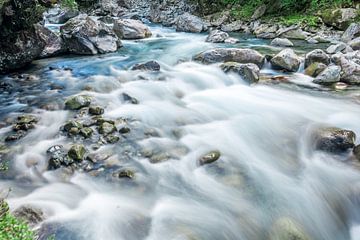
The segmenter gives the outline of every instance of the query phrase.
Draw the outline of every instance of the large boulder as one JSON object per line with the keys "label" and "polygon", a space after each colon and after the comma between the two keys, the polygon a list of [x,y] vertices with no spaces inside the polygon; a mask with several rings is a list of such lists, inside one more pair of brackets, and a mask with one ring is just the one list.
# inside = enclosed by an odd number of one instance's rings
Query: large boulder
{"label": "large boulder", "polygon": [[272,39],[276,37],[277,36],[276,33],[278,31],[278,27],[277,25],[261,24],[257,26],[258,25],[254,24],[253,29],[253,34],[257,36],[255,37],[267,39]]}
{"label": "large boulder", "polygon": [[347,46],[345,43],[341,42],[330,46],[326,49],[326,52],[330,54],[335,54],[337,53],[345,50]]}
{"label": "large boulder", "polygon": [[300,28],[297,26],[290,26],[290,27],[282,29],[279,29],[276,34],[277,34],[278,37],[282,38],[295,39],[300,40],[304,40],[308,38],[310,34],[309,33],[304,31]]}
{"label": "large boulder", "polygon": [[360,23],[351,23],[350,25],[343,34],[341,38],[341,40],[345,42],[349,42],[350,41],[356,37],[360,37]]}
{"label": "large boulder", "polygon": [[56,24],[63,24],[68,21],[68,20],[77,16],[78,14],[79,16],[79,11],[76,9],[66,8],[62,8],[56,7],[58,8],[54,8],[47,10],[44,14],[44,16],[49,23]]}
{"label": "large boulder", "polygon": [[352,22],[354,22],[355,18],[358,16],[357,11],[356,9],[352,8],[340,8],[334,10],[332,9],[323,11],[321,15],[323,22],[329,26],[335,27],[336,28],[340,30],[346,30]]}
{"label": "large boulder", "polygon": [[291,72],[295,72],[299,69],[301,62],[299,58],[292,49],[285,49],[283,50],[271,59],[271,63],[274,68],[284,70]]}
{"label": "large boulder", "polygon": [[254,50],[250,49],[230,48],[217,48],[208,50],[205,51],[200,53],[195,56],[194,55],[194,60],[199,61],[203,63],[209,64],[221,62],[228,62],[249,63],[253,63],[259,66],[260,67],[262,67],[263,63],[264,63],[265,57],[258,52]]}
{"label": "large boulder", "polygon": [[293,47],[294,45],[289,39],[283,38],[276,38],[272,40],[270,44],[271,46],[284,47]]}
{"label": "large boulder", "polygon": [[218,43],[222,43],[225,42],[226,39],[229,38],[229,34],[225,32],[218,30],[214,30],[213,32],[212,30],[206,39],[206,42]]}
{"label": "large boulder", "polygon": [[307,67],[316,62],[326,64],[324,65],[328,65],[330,63],[330,59],[329,55],[324,52],[324,51],[320,49],[316,49],[306,54],[305,59],[305,67]]}
{"label": "large boulder", "polygon": [[313,141],[313,145],[317,151],[318,150],[333,153],[341,153],[347,151],[355,146],[356,134],[352,131],[338,128],[334,127],[326,127],[315,130],[312,137]]}
{"label": "large boulder", "polygon": [[100,21],[95,20],[84,14],[83,14],[69,20],[66,24],[61,27],[61,33],[67,48],[71,53],[87,55],[101,54],[105,53],[114,52],[121,46],[120,42],[113,30],[104,23]]}
{"label": "large boulder", "polygon": [[60,54],[66,52],[65,46],[63,41],[61,37],[47,28],[43,26],[37,24],[36,29],[37,33],[42,40],[45,44],[45,46],[39,57],[41,58],[52,57]]}
{"label": "large boulder", "polygon": [[113,28],[118,37],[122,39],[140,39],[147,38],[152,36],[152,34],[149,28],[139,20],[127,19],[120,19],[115,21],[114,26]]}
{"label": "large boulder", "polygon": [[324,63],[315,62],[311,64],[305,69],[305,74],[312,77],[316,77],[323,71],[327,68],[327,65],[323,64]]}
{"label": "large boulder", "polygon": [[341,69],[339,66],[334,65],[328,67],[317,76],[313,81],[315,83],[325,85],[330,85],[336,83],[340,81],[340,77]]}
{"label": "large boulder", "polygon": [[245,64],[234,62],[226,62],[220,66],[222,70],[226,73],[232,72],[237,74],[241,76],[246,82],[251,83],[255,83],[259,81],[260,73],[260,69],[256,64],[250,63]]}
{"label": "large boulder", "polygon": [[176,19],[175,26],[177,31],[188,32],[199,33],[207,30],[207,26],[206,25],[201,18],[200,18],[189,13],[185,13],[181,15]]}
{"label": "large boulder", "polygon": [[269,240],[310,240],[306,233],[300,225],[292,219],[287,217],[284,217],[280,218],[276,221],[275,222],[272,227],[269,236]]}
{"label": "large boulder", "polygon": [[221,30],[225,32],[234,32],[239,31],[243,29],[244,22],[240,20],[238,20],[227,24],[223,24],[221,27]]}
{"label": "large boulder", "polygon": [[356,84],[356,85],[360,84],[360,65],[351,60],[348,59],[344,57],[342,57],[339,59],[339,63],[341,67],[342,71],[341,77],[341,81],[350,84]]}

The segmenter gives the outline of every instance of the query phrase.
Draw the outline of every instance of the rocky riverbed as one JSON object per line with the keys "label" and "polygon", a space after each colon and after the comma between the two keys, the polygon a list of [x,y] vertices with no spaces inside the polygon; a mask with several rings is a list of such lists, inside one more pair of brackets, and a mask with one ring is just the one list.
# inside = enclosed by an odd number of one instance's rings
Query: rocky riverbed
{"label": "rocky riverbed", "polygon": [[[358,240],[360,235],[359,201],[360,187],[359,107],[360,55],[356,43],[360,27],[355,23],[335,35],[311,33],[300,27],[287,28],[249,24],[250,31],[227,32],[230,23],[220,24],[216,31],[204,20],[191,15],[189,5],[166,9],[169,15],[161,15],[163,23],[171,28],[148,22],[135,8],[131,15],[106,19],[100,17],[99,9],[69,17],[65,23],[50,21],[43,27],[35,28],[46,44],[41,57],[26,68],[0,76],[0,160],[1,168],[0,189],[11,189],[7,201],[15,215],[29,222],[41,239],[155,239],[241,239]],[[147,14],[154,16],[155,9],[136,3]],[[174,15],[175,10],[180,18],[170,19],[164,17]]]}

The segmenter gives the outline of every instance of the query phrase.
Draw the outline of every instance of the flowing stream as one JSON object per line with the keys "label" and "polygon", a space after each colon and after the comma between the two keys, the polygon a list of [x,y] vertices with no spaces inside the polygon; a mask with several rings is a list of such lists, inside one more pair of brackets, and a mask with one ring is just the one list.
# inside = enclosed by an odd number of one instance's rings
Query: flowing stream
{"label": "flowing stream", "polygon": [[[312,240],[360,240],[360,169],[351,155],[341,156],[314,151],[310,137],[312,130],[320,126],[334,126],[352,130],[360,136],[360,109],[355,91],[340,92],[326,91],[311,83],[311,78],[298,73],[289,76],[290,82],[277,84],[270,82],[249,86],[237,75],[225,74],[216,66],[201,65],[188,60],[198,52],[218,46],[231,46],[205,43],[206,35],[198,34],[178,33],[171,29],[151,25],[152,38],[138,41],[123,41],[124,46],[118,53],[95,56],[69,56],[36,61],[25,73],[37,77],[15,76],[3,76],[3,81],[11,86],[0,93],[0,137],[5,138],[12,126],[6,123],[20,114],[31,113],[41,120],[24,138],[11,145],[10,169],[0,177],[0,189],[12,189],[7,199],[12,210],[25,204],[41,208],[47,219],[38,227],[44,239],[52,235],[61,240],[163,240],[167,239],[178,240],[257,240],[268,239],[274,221],[282,217],[290,217],[300,224]],[[105,145],[97,149],[85,142],[90,152],[106,157],[104,164],[87,171],[70,172],[65,169],[47,171],[47,149],[55,145],[69,146],[79,139],[71,139],[60,133],[59,128],[78,113],[62,109],[66,97],[80,93],[92,96],[97,104],[105,108],[104,117],[115,120],[125,118],[132,131],[118,143]],[[280,50],[269,47],[267,41],[239,35],[241,41],[234,47],[251,47],[266,54]],[[161,65],[161,72],[127,71],[132,64],[156,59]],[[220,161],[200,167],[197,161],[201,155],[213,150],[220,150]],[[112,169],[130,169],[136,173],[133,179],[112,177]],[[123,100],[123,92],[135,98],[140,104],[132,104]],[[279,75],[283,74],[264,67],[263,75]],[[300,46],[305,42],[298,42],[297,52],[309,51]],[[147,151],[152,153],[152,159],[141,154]]]}

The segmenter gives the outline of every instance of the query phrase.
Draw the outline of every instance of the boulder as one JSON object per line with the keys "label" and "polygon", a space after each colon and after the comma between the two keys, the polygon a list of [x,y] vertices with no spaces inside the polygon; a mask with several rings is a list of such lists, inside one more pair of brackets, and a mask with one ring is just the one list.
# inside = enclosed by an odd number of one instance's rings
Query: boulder
{"label": "boulder", "polygon": [[115,32],[120,39],[140,39],[147,38],[152,36],[152,34],[149,28],[139,20],[127,19],[120,19],[115,21],[114,26],[113,28]]}
{"label": "boulder", "polygon": [[327,65],[323,64],[324,63],[314,62],[305,69],[305,74],[307,75],[315,78],[316,77],[323,71],[327,68]]}
{"label": "boulder", "polygon": [[117,129],[114,124],[108,122],[104,122],[100,124],[99,129],[99,133],[103,135],[108,135],[117,131]]}
{"label": "boulder", "polygon": [[259,25],[254,25],[253,30],[253,34],[257,36],[255,37],[267,39],[272,39],[276,37],[276,33],[278,29],[278,27],[277,25],[261,24]]}
{"label": "boulder", "polygon": [[324,65],[328,65],[330,63],[330,59],[329,55],[324,52],[324,51],[320,49],[316,49],[310,52],[305,55],[305,67],[307,67],[316,62],[326,64]]}
{"label": "boulder", "polygon": [[199,33],[207,30],[207,26],[206,25],[202,20],[202,19],[189,13],[184,13],[177,18],[175,23],[176,31],[188,32]]}
{"label": "boulder", "polygon": [[78,110],[84,107],[88,107],[91,103],[92,98],[90,96],[84,95],[79,95],[70,97],[65,101],[65,105],[66,109],[73,110]]}
{"label": "boulder", "polygon": [[350,25],[343,34],[341,38],[341,40],[345,42],[349,42],[350,41],[356,37],[360,37],[360,23],[351,23]]}
{"label": "boulder", "polygon": [[209,64],[221,62],[228,62],[249,63],[253,63],[259,66],[260,67],[262,67],[263,63],[264,63],[265,57],[255,50],[250,49],[230,48],[216,48],[214,49],[207,50],[205,51],[200,53],[195,56],[194,55],[194,60],[199,61],[206,64]]}
{"label": "boulder", "polygon": [[104,108],[103,108],[99,106],[92,106],[90,107],[89,108],[89,114],[92,115],[102,115],[104,112]]}
{"label": "boulder", "polygon": [[55,24],[62,24],[66,23],[69,19],[73,18],[79,15],[79,11],[77,9],[63,8],[54,8],[47,10],[44,14],[45,19],[50,23]]}
{"label": "boulder", "polygon": [[315,146],[315,149],[327,152],[334,153],[342,153],[355,146],[355,142],[356,136],[354,132],[349,130],[346,130],[334,127],[327,127],[325,128],[321,128],[315,131],[313,135],[313,146]]}
{"label": "boulder", "polygon": [[239,40],[235,38],[230,37],[228,38],[224,41],[224,43],[231,44],[235,44],[241,42]]}
{"label": "boulder", "polygon": [[220,158],[221,154],[219,151],[215,150],[216,151],[212,151],[200,157],[200,159],[198,161],[200,166],[212,163],[216,161]]}
{"label": "boulder", "polygon": [[62,145],[57,145],[50,147],[47,151],[47,155],[49,156],[48,169],[51,170],[55,170],[63,166],[68,166],[73,163],[73,160],[66,154]]}
{"label": "boulder", "polygon": [[357,145],[355,148],[354,146],[353,153],[356,158],[356,159],[360,161],[360,145]]}
{"label": "boulder", "polygon": [[130,70],[134,70],[151,71],[160,71],[161,66],[160,65],[158,62],[154,61],[148,61],[148,62],[136,64],[130,68],[132,69]]}
{"label": "boulder", "polygon": [[334,65],[328,67],[317,76],[313,81],[315,83],[325,85],[330,85],[336,83],[340,81],[340,77],[341,69],[339,66]]}
{"label": "boulder", "polygon": [[52,57],[66,52],[65,46],[63,41],[61,37],[45,27],[37,24],[36,29],[37,33],[42,40],[45,44],[45,46],[41,53],[39,57],[42,58]]}
{"label": "boulder", "polygon": [[340,43],[333,45],[329,46],[326,50],[327,53],[330,54],[335,54],[342,51],[346,49],[347,45],[344,43],[340,42]]}
{"label": "boulder", "polygon": [[219,27],[223,25],[224,23],[228,21],[230,16],[230,12],[228,11],[223,11],[225,12],[220,12],[206,16],[206,20],[209,24],[210,26]]}
{"label": "boulder", "polygon": [[279,29],[276,33],[277,36],[281,38],[295,39],[300,40],[304,40],[308,38],[310,34],[310,33],[304,31],[300,28],[297,26],[293,26],[283,29]]}
{"label": "boulder", "polygon": [[121,44],[118,38],[112,29],[102,22],[97,20],[94,20],[86,15],[83,14],[69,20],[66,24],[61,27],[61,31],[63,39],[67,48],[71,53],[88,55],[108,53],[111,52],[115,52]]}
{"label": "boulder", "polygon": [[358,37],[348,42],[348,45],[354,50],[360,50],[360,37]]}
{"label": "boulder", "polygon": [[81,144],[76,144],[72,145],[68,152],[68,156],[75,161],[81,162],[80,161],[84,160],[86,151],[86,148]]}
{"label": "boulder", "polygon": [[294,45],[291,41],[285,38],[276,38],[271,41],[270,45],[280,47],[293,47]]}
{"label": "boulder", "polygon": [[213,32],[212,30],[206,39],[206,42],[218,43],[222,43],[225,42],[226,39],[229,38],[229,34],[225,32],[218,30],[213,30]]}
{"label": "boulder", "polygon": [[252,63],[244,64],[239,63],[235,62],[226,62],[220,66],[223,71],[227,73],[230,72],[236,73],[240,75],[246,82],[251,83],[255,83],[259,81],[260,72],[260,68],[255,64]]}
{"label": "boulder", "polygon": [[226,24],[224,24],[221,26],[221,30],[225,32],[234,32],[239,31],[243,29],[243,23],[244,25],[243,21],[239,20]]}
{"label": "boulder", "polygon": [[346,30],[352,22],[354,22],[355,18],[358,16],[357,11],[355,8],[340,8],[336,9],[331,9],[323,11],[324,12],[320,15],[323,21],[326,25],[334,27],[340,30]]}
{"label": "boulder", "polygon": [[16,218],[21,220],[33,227],[45,220],[44,214],[41,209],[29,205],[25,205],[16,209],[13,213],[13,214]]}
{"label": "boulder", "polygon": [[260,18],[265,14],[267,9],[267,5],[263,4],[261,5],[257,8],[256,9],[251,17],[251,20],[256,20]]}
{"label": "boulder", "polygon": [[310,239],[300,225],[292,219],[287,217],[282,217],[275,222],[272,227],[269,236],[268,240],[310,240]]}
{"label": "boulder", "polygon": [[273,67],[279,69],[285,70],[291,72],[295,72],[299,69],[301,62],[299,58],[292,49],[284,49],[274,57],[270,61]]}
{"label": "boulder", "polygon": [[344,58],[346,57],[342,57],[339,59],[339,63],[341,67],[342,71],[341,77],[341,81],[346,83],[356,85],[360,84],[360,65],[351,60]]}

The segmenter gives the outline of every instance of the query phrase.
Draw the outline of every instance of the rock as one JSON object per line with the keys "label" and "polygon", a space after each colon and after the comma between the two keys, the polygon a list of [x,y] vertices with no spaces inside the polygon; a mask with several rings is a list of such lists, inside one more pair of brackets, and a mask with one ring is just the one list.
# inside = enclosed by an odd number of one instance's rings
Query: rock
{"label": "rock", "polygon": [[132,104],[137,104],[140,102],[135,98],[126,93],[124,93],[122,94],[125,102],[128,102]]}
{"label": "rock", "polygon": [[100,21],[92,19],[86,15],[83,14],[71,19],[64,25],[61,28],[62,37],[67,48],[71,53],[78,54],[92,55],[100,53],[101,54],[105,53],[114,52],[122,45],[113,30],[104,23]]}
{"label": "rock", "polygon": [[113,28],[115,32],[120,39],[140,39],[147,38],[152,36],[152,34],[149,28],[139,20],[127,19],[120,19],[115,21],[114,26]]}
{"label": "rock", "polygon": [[349,42],[348,43],[349,46],[354,50],[360,50],[360,37],[358,37],[354,39]]}
{"label": "rock", "polygon": [[119,131],[119,133],[124,134],[126,134],[130,132],[132,130],[130,128],[125,126],[126,127],[122,127]]}
{"label": "rock", "polygon": [[14,125],[13,126],[13,130],[16,131],[22,130],[27,131],[34,128],[36,123],[38,122],[38,118],[32,115],[22,115],[18,117]]}
{"label": "rock", "polygon": [[131,68],[131,70],[135,70],[152,71],[160,71],[160,67],[161,68],[159,63],[155,61],[148,61],[148,62],[136,64]]}
{"label": "rock", "polygon": [[86,128],[82,128],[80,131],[80,134],[85,138],[90,138],[92,136],[93,132],[94,131],[90,128],[88,127],[84,127]]}
{"label": "rock", "polygon": [[229,38],[229,34],[225,32],[218,30],[213,30],[213,32],[212,30],[206,39],[206,42],[218,43],[222,43],[225,42],[226,39]]}
{"label": "rock", "polygon": [[199,163],[202,167],[202,165],[210,164],[216,161],[220,158],[221,154],[220,152],[216,150],[217,151],[212,151],[200,157],[199,162]]}
{"label": "rock", "polygon": [[350,25],[343,34],[341,38],[341,40],[345,42],[349,42],[350,41],[356,37],[360,37],[360,23],[351,23]]}
{"label": "rock", "polygon": [[253,63],[259,66],[260,67],[262,67],[263,63],[264,63],[265,57],[258,52],[254,50],[250,49],[230,48],[217,48],[208,50],[194,56],[194,60],[199,61],[203,63],[210,64],[220,62],[228,62],[249,63]]}
{"label": "rock", "polygon": [[33,227],[41,222],[45,220],[44,214],[41,209],[29,205],[25,205],[16,209],[13,213],[13,214],[16,218],[26,222],[28,224]]}
{"label": "rock", "polygon": [[26,131],[22,130],[20,130],[18,131],[14,132],[16,133],[12,133],[5,138],[5,141],[8,142],[16,141],[22,138],[26,135]]}
{"label": "rock", "polygon": [[355,148],[354,146],[353,153],[356,158],[356,159],[360,161],[360,145],[357,145]]}
{"label": "rock", "polygon": [[84,95],[77,95],[79,96],[74,96],[70,97],[65,101],[65,105],[66,109],[73,110],[78,110],[84,107],[88,107],[91,103],[92,98],[90,96]]}
{"label": "rock", "polygon": [[50,170],[54,170],[59,168],[63,166],[68,166],[73,163],[73,160],[68,157],[63,148],[64,147],[60,145],[56,145],[54,146],[53,146],[47,150],[47,155],[49,156],[48,169]]}
{"label": "rock", "polygon": [[117,132],[117,130],[114,124],[113,124],[106,122],[102,122],[104,123],[100,124],[99,129],[99,133],[104,135],[108,135],[115,132],[116,130]]}
{"label": "rock", "polygon": [[346,48],[346,44],[344,43],[337,43],[339,44],[332,45],[326,49],[326,52],[330,54],[334,54],[342,51]]}
{"label": "rock", "polygon": [[238,21],[234,21],[228,24],[225,24],[221,26],[221,30],[225,32],[232,32],[241,31],[239,30],[243,29],[243,22],[240,20],[236,20]]}
{"label": "rock", "polygon": [[6,145],[0,144],[0,158],[1,156],[2,155],[7,154],[11,152],[10,147],[9,149]]}
{"label": "rock", "polygon": [[74,120],[71,120],[67,121],[63,127],[65,131],[69,132],[70,130],[74,128],[81,129],[83,128],[83,125],[78,121]]}
{"label": "rock", "polygon": [[251,83],[255,83],[259,81],[260,71],[259,67],[255,64],[250,63],[246,64],[243,64],[235,62],[226,62],[220,66],[223,71],[227,73],[229,72],[233,72],[239,74],[246,82]]}
{"label": "rock", "polygon": [[63,8],[64,9],[58,8],[48,9],[44,14],[45,17],[48,22],[54,24],[62,24],[66,23],[69,19],[73,18],[79,15],[79,11],[75,9]]}
{"label": "rock", "polygon": [[241,42],[239,40],[235,38],[230,37],[228,38],[224,41],[224,43],[231,44],[235,44]]}
{"label": "rock", "polygon": [[310,240],[310,239],[300,225],[291,219],[286,217],[282,217],[275,222],[272,227],[269,236],[269,240]]}
{"label": "rock", "polygon": [[261,5],[257,8],[256,9],[251,18],[251,20],[256,20],[262,17],[265,13],[267,9],[267,5],[263,4]]}
{"label": "rock", "polygon": [[118,171],[120,172],[115,173],[118,178],[127,178],[131,179],[135,178],[135,172],[129,169],[126,169],[122,170]]}
{"label": "rock", "polygon": [[301,62],[299,58],[292,49],[284,49],[274,57],[270,61],[273,67],[280,69],[281,69],[292,72],[296,72],[299,68]]}
{"label": "rock", "polygon": [[226,22],[228,21],[230,16],[230,12],[228,11],[223,11],[225,12],[220,12],[206,16],[206,20],[210,23],[208,24],[215,27],[219,27],[221,26]]}
{"label": "rock", "polygon": [[333,127],[330,127],[326,128],[322,128],[315,131],[313,138],[315,149],[324,151],[332,153],[339,153],[344,152],[351,148],[355,147],[355,141],[356,137],[355,133],[351,131]]}
{"label": "rock", "polygon": [[360,84],[360,65],[356,63],[353,61],[349,60],[344,57],[341,57],[339,61],[342,71],[341,77],[341,81],[350,84],[356,84],[356,85]]}
{"label": "rock", "polygon": [[328,67],[325,64],[317,62],[314,62],[305,69],[305,74],[312,77],[316,77],[323,71]]}
{"label": "rock", "polygon": [[313,81],[315,83],[325,85],[330,85],[336,83],[340,81],[340,77],[341,69],[339,66],[337,66],[333,65],[335,66],[330,66],[328,67],[317,76]]}
{"label": "rock", "polygon": [[321,15],[321,17],[323,21],[326,25],[334,27],[340,30],[346,30],[349,26],[354,21],[358,14],[357,15],[357,10],[353,8],[339,8],[339,9],[332,10],[334,9],[325,10]]}
{"label": "rock", "polygon": [[270,39],[276,38],[276,33],[278,29],[278,26],[276,25],[262,24],[254,28],[253,33],[257,37],[259,38]]}
{"label": "rock", "polygon": [[294,45],[291,41],[285,38],[276,38],[274,39],[273,39],[271,43],[269,44],[273,46],[284,47],[293,47]]}
{"label": "rock", "polygon": [[310,37],[305,40],[310,44],[317,44],[320,42],[314,38]]}
{"label": "rock", "polygon": [[105,139],[107,142],[108,143],[113,144],[119,141],[121,139],[117,136],[111,135],[109,135],[105,137]]}
{"label": "rock", "polygon": [[68,154],[68,156],[75,161],[81,162],[80,161],[84,160],[86,151],[86,148],[81,144],[75,144],[69,149]]}
{"label": "rock", "polygon": [[284,29],[279,29],[276,34],[278,37],[292,39],[303,40],[307,39],[310,34],[309,33],[304,31],[298,27],[296,26],[292,26]]}
{"label": "rock", "polygon": [[104,114],[104,108],[103,108],[99,106],[90,106],[89,109],[89,114],[92,115],[100,115]]}
{"label": "rock", "polygon": [[330,64],[330,59],[329,55],[326,54],[323,50],[319,49],[316,49],[310,52],[305,55],[305,67],[307,67],[314,63],[319,62],[317,63],[322,63],[326,65]]}
{"label": "rock", "polygon": [[184,13],[177,18],[175,23],[176,31],[188,32],[199,33],[207,30],[207,26],[205,24],[199,17],[192,15],[189,13]]}
{"label": "rock", "polygon": [[40,25],[36,25],[36,29],[37,33],[41,40],[45,43],[45,47],[44,48],[39,56],[40,58],[44,58],[51,57],[64,53],[66,51],[62,38],[47,28]]}

